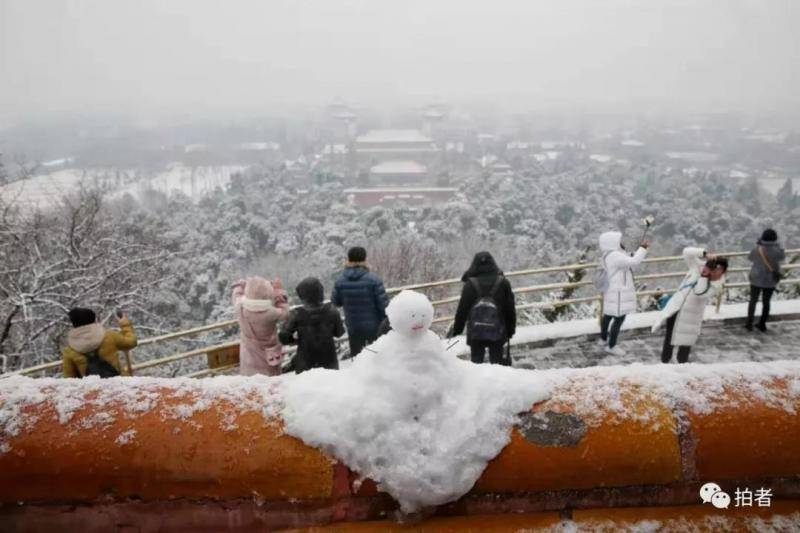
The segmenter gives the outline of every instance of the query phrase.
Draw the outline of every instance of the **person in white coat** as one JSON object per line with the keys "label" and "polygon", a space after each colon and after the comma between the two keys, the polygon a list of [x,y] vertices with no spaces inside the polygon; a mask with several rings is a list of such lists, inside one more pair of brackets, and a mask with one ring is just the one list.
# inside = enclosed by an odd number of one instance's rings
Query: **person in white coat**
{"label": "person in white coat", "polygon": [[683,257],[689,267],[689,271],[660,314],[652,328],[654,333],[666,322],[666,332],[662,352],[662,362],[667,363],[671,361],[674,347],[678,347],[677,359],[679,363],[687,363],[692,345],[696,343],[700,333],[705,309],[709,301],[723,285],[723,279],[728,267],[728,262],[726,258],[717,257],[700,248],[688,247],[683,250]]}
{"label": "person in white coat", "polygon": [[649,245],[649,241],[643,241],[635,253],[631,257],[621,245],[622,233],[614,231],[608,231],[599,236],[599,245],[602,255],[600,261],[607,273],[608,284],[607,288],[603,293],[603,317],[601,323],[601,331],[600,340],[605,346],[605,352],[617,356],[622,356],[626,353],[617,345],[619,332],[627,314],[634,312],[637,308],[633,269],[639,266],[646,256]]}

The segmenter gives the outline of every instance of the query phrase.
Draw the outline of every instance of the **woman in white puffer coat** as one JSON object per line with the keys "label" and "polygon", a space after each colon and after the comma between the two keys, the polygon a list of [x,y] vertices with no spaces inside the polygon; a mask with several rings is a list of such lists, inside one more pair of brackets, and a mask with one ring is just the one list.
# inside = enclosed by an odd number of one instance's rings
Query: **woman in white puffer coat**
{"label": "woman in white puffer coat", "polygon": [[652,328],[654,333],[666,322],[666,331],[662,353],[662,362],[667,363],[671,360],[674,346],[678,347],[677,359],[679,363],[686,363],[692,346],[696,343],[700,333],[706,307],[711,298],[722,288],[724,275],[728,267],[727,259],[717,257],[700,248],[688,247],[682,251],[689,270],[678,289],[670,298]]}
{"label": "woman in white puffer coat", "polygon": [[603,294],[603,318],[601,324],[601,342],[606,345],[605,349],[606,353],[621,356],[626,354],[617,344],[618,335],[627,314],[635,312],[637,308],[637,303],[633,273],[633,269],[639,266],[646,256],[649,245],[649,241],[643,241],[633,256],[628,255],[621,246],[622,233],[611,230],[600,235],[599,240],[599,245],[602,255],[600,262],[605,268],[608,278],[608,287]]}

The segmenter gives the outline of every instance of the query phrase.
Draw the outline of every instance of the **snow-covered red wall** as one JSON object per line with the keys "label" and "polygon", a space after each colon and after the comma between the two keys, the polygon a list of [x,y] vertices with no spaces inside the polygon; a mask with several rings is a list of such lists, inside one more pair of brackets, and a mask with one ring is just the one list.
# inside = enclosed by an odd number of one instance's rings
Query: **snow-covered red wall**
{"label": "snow-covered red wall", "polygon": [[[320,451],[282,432],[280,380],[226,377],[203,380],[149,378],[65,380],[14,377],[0,381],[0,525],[40,524],[42,528],[70,527],[80,523],[82,531],[101,530],[122,522],[177,527],[200,523],[209,527],[285,527],[381,519],[397,505],[372,483]],[[736,486],[769,487],[777,509],[799,511],[800,485],[800,364],[792,362],[761,364],[605,367],[543,373],[554,385],[549,397],[522,414],[505,449],[491,461],[471,491],[458,501],[439,507],[436,514],[465,516],[623,507],[698,505],[698,487],[713,481],[732,493]]]}

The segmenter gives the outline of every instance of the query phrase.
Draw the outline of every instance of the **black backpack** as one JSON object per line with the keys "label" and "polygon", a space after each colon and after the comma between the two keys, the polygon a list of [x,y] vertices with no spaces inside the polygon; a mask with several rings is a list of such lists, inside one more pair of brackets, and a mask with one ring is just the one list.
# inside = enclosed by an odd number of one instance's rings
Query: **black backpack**
{"label": "black backpack", "polygon": [[96,375],[102,378],[109,378],[119,376],[120,372],[111,364],[100,356],[97,350],[84,354],[87,359],[86,371],[83,377],[91,375]]}
{"label": "black backpack", "polygon": [[469,278],[479,297],[478,301],[474,304],[470,310],[467,322],[467,335],[469,340],[485,343],[497,343],[506,340],[506,330],[504,321],[494,296],[503,279],[502,275],[497,277],[488,295],[482,296],[481,286],[475,277]]}
{"label": "black backpack", "polygon": [[312,356],[325,351],[329,348],[333,338],[332,325],[327,315],[328,311],[327,305],[322,307],[323,308],[310,310],[302,307],[297,311],[301,314],[299,322],[301,323],[304,346]]}

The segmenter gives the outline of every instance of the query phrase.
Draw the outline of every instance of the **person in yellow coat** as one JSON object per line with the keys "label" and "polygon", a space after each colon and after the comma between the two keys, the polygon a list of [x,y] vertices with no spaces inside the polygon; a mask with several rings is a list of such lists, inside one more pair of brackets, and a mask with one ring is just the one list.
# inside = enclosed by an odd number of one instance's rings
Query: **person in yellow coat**
{"label": "person in yellow coat", "polygon": [[107,329],[97,321],[94,311],[86,308],[73,308],[67,313],[73,326],[67,336],[67,345],[62,349],[63,374],[64,378],[84,377],[88,375],[97,375],[101,377],[110,377],[129,374],[121,365],[118,351],[123,350],[128,350],[137,346],[137,338],[129,318],[121,312],[117,312],[116,318],[120,331]]}

